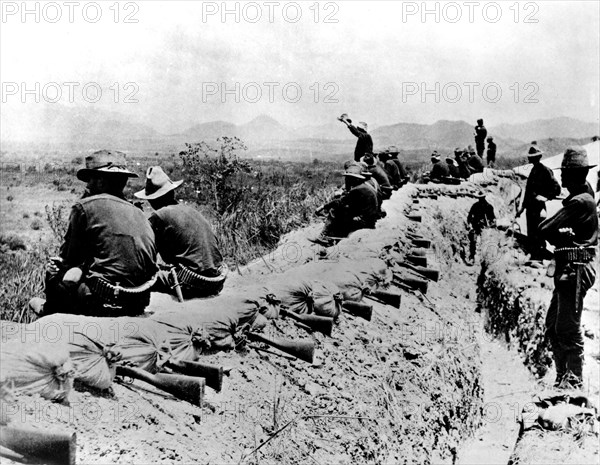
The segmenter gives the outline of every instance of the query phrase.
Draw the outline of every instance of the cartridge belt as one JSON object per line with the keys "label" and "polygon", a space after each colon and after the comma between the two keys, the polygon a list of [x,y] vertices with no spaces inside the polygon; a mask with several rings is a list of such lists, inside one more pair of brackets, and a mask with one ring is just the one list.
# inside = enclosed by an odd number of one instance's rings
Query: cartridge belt
{"label": "cartridge belt", "polygon": [[563,262],[574,263],[574,262],[581,263],[588,263],[593,261],[595,257],[596,253],[595,247],[570,247],[566,248],[554,249],[554,256],[557,261]]}
{"label": "cartridge belt", "polygon": [[223,283],[227,277],[228,271],[228,266],[224,262],[215,272],[207,273],[205,274],[213,274],[216,276],[208,276],[194,272],[179,263],[176,268],[177,272],[177,277],[180,283],[192,287],[202,287],[211,284],[211,285]]}
{"label": "cartridge belt", "polygon": [[150,288],[154,285],[158,276],[156,273],[149,281],[139,286],[131,288],[123,287],[119,285],[114,285],[101,278],[93,277],[86,281],[94,295],[106,301],[119,303],[124,302],[129,302],[133,300],[139,300],[142,295],[145,294],[149,297]]}

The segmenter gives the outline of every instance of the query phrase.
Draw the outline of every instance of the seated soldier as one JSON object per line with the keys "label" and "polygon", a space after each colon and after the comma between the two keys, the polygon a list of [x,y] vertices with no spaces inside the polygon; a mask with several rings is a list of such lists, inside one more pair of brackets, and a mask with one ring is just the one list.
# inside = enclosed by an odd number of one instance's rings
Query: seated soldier
{"label": "seated soldier", "polygon": [[398,159],[399,151],[396,146],[390,146],[387,151],[389,154],[393,163],[395,163],[398,168],[401,181],[400,187],[408,182],[409,178],[408,174],[402,162]]}
{"label": "seated soldier", "polygon": [[449,172],[449,175],[454,178],[459,178],[460,176],[458,163],[451,157],[447,157],[446,160]]}
{"label": "seated soldier", "polygon": [[325,246],[332,246],[341,238],[347,237],[350,233],[359,229],[368,228],[373,229],[378,218],[378,205],[375,190],[366,184],[368,173],[365,173],[359,164],[349,165],[344,173],[346,192],[329,210],[328,217],[324,228],[320,236],[312,241]]}
{"label": "seated soldier", "polygon": [[46,302],[36,297],[29,303],[32,310],[40,316],[56,313],[68,313],[103,317],[134,316],[142,314],[150,299],[150,288],[157,279],[155,236],[143,212],[124,199],[123,192],[129,177],[138,177],[126,168],[125,153],[103,150],[86,157],[86,168],[78,170],[77,178],[87,183],[85,197],[73,205],[64,242],[57,257],[52,258],[47,267],[45,283]]}
{"label": "seated soldier", "polygon": [[485,194],[486,193],[480,192],[475,197],[479,200],[473,204],[469,212],[467,219],[468,235],[470,242],[470,256],[469,256],[471,263],[474,259],[476,253],[477,239],[485,228],[496,226],[495,225],[496,220],[493,206],[486,201]]}
{"label": "seated soldier", "polygon": [[448,167],[446,163],[441,161],[441,158],[435,150],[431,157],[431,161],[433,165],[431,172],[430,170],[429,178],[432,182],[439,183],[443,182],[445,178],[449,176],[449,171]]}
{"label": "seated soldier", "polygon": [[379,160],[383,163],[385,171],[387,175],[393,190],[398,190],[402,184],[402,180],[400,174],[397,164],[392,161],[389,152],[385,151],[379,154]]}
{"label": "seated soldier", "polygon": [[368,153],[363,157],[362,162],[366,165],[367,169],[371,174],[374,180],[378,183],[383,195],[383,200],[390,199],[393,189],[388,176],[385,171],[378,159],[376,155],[372,153]]}
{"label": "seated soldier", "polygon": [[475,151],[470,145],[469,157],[467,163],[471,173],[480,173],[484,171],[484,163],[482,159]]}
{"label": "seated soldier", "polygon": [[[218,247],[216,238],[210,225],[201,213],[192,207],[177,203],[174,191],[183,181],[173,182],[159,165],[147,169],[145,189],[134,194],[138,198],[148,201],[155,212],[148,218],[155,234],[158,252],[165,263],[170,265],[169,269],[161,270],[156,285],[152,290],[158,292],[168,293],[184,299],[213,296],[221,293],[227,274],[227,268]],[[177,292],[178,286],[181,291],[181,296]]]}

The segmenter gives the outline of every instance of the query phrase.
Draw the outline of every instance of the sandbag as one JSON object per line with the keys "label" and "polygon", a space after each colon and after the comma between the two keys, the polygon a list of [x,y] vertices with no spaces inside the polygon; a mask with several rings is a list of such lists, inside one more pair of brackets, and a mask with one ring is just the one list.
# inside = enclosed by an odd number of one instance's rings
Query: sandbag
{"label": "sandbag", "polygon": [[165,321],[158,322],[164,326],[167,332],[166,341],[170,350],[172,359],[176,361],[196,361],[203,351],[210,349],[211,346],[209,333],[202,327],[198,327],[192,324],[171,324]]}
{"label": "sandbag", "polygon": [[251,296],[246,299],[247,304],[256,306],[260,314],[264,316],[268,320],[279,318],[280,306],[281,302],[280,300],[271,289],[263,287],[257,290],[250,291]]}
{"label": "sandbag", "polygon": [[61,401],[68,400],[69,394],[72,388],[75,369],[71,361],[66,344],[51,344],[47,343],[25,344],[13,340],[2,343],[0,347],[0,378],[3,382],[3,389],[25,394],[33,395],[37,394],[48,400],[55,401]]}
{"label": "sandbag", "polygon": [[114,344],[105,345],[88,337],[81,333],[74,333],[75,339],[69,342],[68,347],[72,361],[76,371],[75,375],[75,379],[88,386],[103,390],[108,389],[111,385],[116,373],[116,364],[121,358],[120,352],[114,350]]}
{"label": "sandbag", "polygon": [[363,298],[363,297],[369,294],[371,290],[370,286],[367,283],[362,276],[349,270],[346,271],[346,272],[337,276],[335,280],[335,283],[339,288],[342,293],[343,300],[360,302]]}
{"label": "sandbag", "polygon": [[291,311],[301,314],[315,314],[320,316],[324,316],[338,318],[341,311],[342,295],[339,288],[334,284],[326,281],[307,280],[299,282],[297,285],[288,286],[281,291],[281,302]]}
{"label": "sandbag", "polygon": [[[166,327],[177,328],[182,332],[199,333],[203,330],[207,333],[211,348],[217,350],[229,350],[235,347],[235,338],[238,333],[251,329],[256,330],[265,324],[266,320],[259,312],[259,308],[253,302],[247,302],[246,296],[221,296],[211,299],[202,299],[190,300],[172,307],[176,310],[159,312],[151,316],[151,319],[161,323]],[[196,355],[200,354],[196,350]]]}

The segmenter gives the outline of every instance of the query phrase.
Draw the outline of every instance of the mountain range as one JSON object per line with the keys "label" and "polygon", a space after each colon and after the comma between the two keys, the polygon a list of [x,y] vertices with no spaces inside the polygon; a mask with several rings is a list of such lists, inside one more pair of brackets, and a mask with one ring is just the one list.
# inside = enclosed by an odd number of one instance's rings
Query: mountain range
{"label": "mountain range", "polygon": [[[261,115],[245,124],[238,125],[224,121],[214,121],[195,125],[178,134],[161,134],[151,127],[134,121],[122,115],[97,109],[80,109],[51,104],[39,113],[27,124],[17,124],[11,121],[11,114],[3,111],[1,140],[4,153],[8,149],[33,145],[38,147],[51,146],[56,149],[64,146],[74,150],[88,150],[100,147],[113,147],[132,152],[180,150],[185,142],[213,141],[220,136],[240,137],[248,147],[248,156],[253,157],[292,159],[338,159],[353,152],[355,140],[344,125],[334,119],[328,124],[291,128],[266,115]],[[441,120],[431,124],[400,123],[372,128],[370,132],[373,137],[376,150],[395,144],[404,151],[415,150],[421,151],[438,150],[446,151],[473,144],[473,125],[464,121]],[[535,139],[562,138],[583,139],[598,135],[599,127],[597,123],[589,123],[565,117],[529,121],[521,124],[504,124],[488,127],[488,135],[493,135],[498,147],[498,154],[519,150]]]}

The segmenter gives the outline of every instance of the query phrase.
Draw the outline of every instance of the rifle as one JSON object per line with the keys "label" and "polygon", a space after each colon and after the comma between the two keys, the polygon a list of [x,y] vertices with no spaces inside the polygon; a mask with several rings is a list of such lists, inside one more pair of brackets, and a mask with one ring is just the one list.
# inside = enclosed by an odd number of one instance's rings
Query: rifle
{"label": "rifle", "polygon": [[405,257],[406,261],[407,261],[416,266],[428,267],[428,261],[426,256],[410,255],[410,254]]}
{"label": "rifle", "polygon": [[23,427],[11,426],[0,426],[0,446],[3,448],[2,455],[11,456],[10,452],[14,453],[12,456],[15,460],[23,456],[27,461],[30,457],[46,463],[52,463],[58,465],[75,465],[76,461],[76,433],[57,430],[53,431]]}
{"label": "rifle", "polygon": [[203,399],[205,382],[204,378],[172,374],[152,374],[142,369],[124,366],[117,366],[116,371],[117,375],[124,376],[143,381],[161,390],[169,393],[182,400],[185,400],[196,406],[201,406]]}
{"label": "rifle", "polygon": [[405,262],[397,262],[398,265],[404,267],[417,273],[421,276],[437,283],[439,279],[439,271],[437,270],[419,266],[415,266],[409,263]]}
{"label": "rifle", "polygon": [[406,214],[405,216],[409,219],[413,221],[418,222],[420,223],[422,220],[422,215],[418,214]]}
{"label": "rifle", "polygon": [[280,314],[293,320],[296,322],[300,323],[301,327],[307,328],[311,331],[318,331],[325,335],[330,337],[333,329],[333,318],[317,315],[299,314],[282,308],[280,310]]}
{"label": "rifle", "polygon": [[424,279],[408,277],[404,277],[396,274],[394,274],[394,283],[405,289],[412,290],[418,290],[425,294],[427,293],[428,285],[428,281]]}
{"label": "rifle", "polygon": [[182,294],[180,282],[179,282],[175,266],[170,266],[169,268],[169,272],[173,281],[174,282],[173,287],[175,290],[177,298],[179,302],[184,302],[184,299]]}
{"label": "rifle", "polygon": [[392,306],[396,308],[400,308],[401,302],[401,295],[397,293],[387,291],[379,290],[373,290],[368,293],[365,297],[369,299],[374,300],[381,303]]}
{"label": "rifle", "polygon": [[223,381],[223,376],[224,372],[223,367],[219,367],[203,363],[184,360],[180,361],[168,360],[166,366],[172,370],[184,375],[195,377],[204,378],[207,386],[212,388],[217,392],[221,392]]}
{"label": "rifle", "polygon": [[313,363],[314,355],[314,341],[293,341],[281,338],[277,338],[271,339],[254,332],[247,332],[248,339],[266,344],[279,350],[309,363]]}
{"label": "rifle", "polygon": [[355,316],[360,317],[368,321],[371,321],[373,308],[371,305],[353,301],[343,301],[342,305],[342,309]]}

